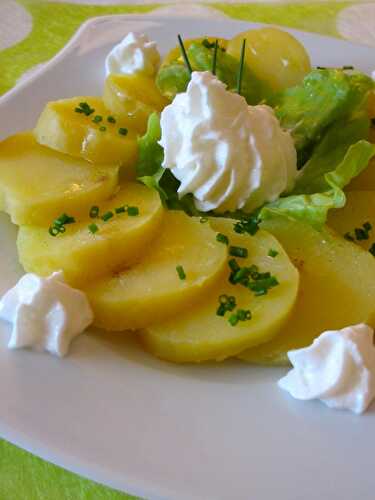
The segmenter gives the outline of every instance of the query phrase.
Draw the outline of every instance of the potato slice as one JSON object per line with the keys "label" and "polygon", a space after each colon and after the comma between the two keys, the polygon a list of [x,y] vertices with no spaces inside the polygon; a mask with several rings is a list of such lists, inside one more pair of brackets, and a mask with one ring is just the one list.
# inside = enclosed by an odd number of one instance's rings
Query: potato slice
{"label": "potato slice", "polygon": [[[343,208],[336,210],[330,210],[327,223],[342,236],[347,235],[353,237],[356,243],[366,250],[370,248],[375,241],[375,191],[353,191],[346,194],[347,200],[346,204]],[[358,240],[355,236],[355,228],[361,229],[366,222],[370,223],[372,227],[368,234],[368,239],[362,239],[360,234]]]}
{"label": "potato slice", "polygon": [[126,126],[136,130],[142,134],[146,131],[148,118],[155,111],[160,112],[170,102],[161,95],[152,78],[140,74],[130,75],[122,75],[114,74],[107,77],[104,90],[103,100],[107,108],[114,114],[119,117]]}
{"label": "potato slice", "polygon": [[[63,270],[66,281],[71,285],[79,288],[89,281],[117,270],[126,267],[140,259],[140,255],[156,235],[161,223],[163,215],[163,210],[158,193],[140,184],[128,183],[113,198],[99,205],[101,215],[110,211],[116,215],[106,222],[100,219],[90,219],[87,213],[86,220],[72,224],[66,226],[66,232],[55,237],[50,236],[47,227],[29,226],[21,226],[18,235],[17,244],[20,261],[26,271],[46,276],[55,271]],[[115,209],[124,205],[135,206],[139,209],[139,216],[129,216],[125,213],[115,214]],[[100,228],[93,234],[88,230],[88,225],[94,223]]]}
{"label": "potato slice", "polygon": [[227,52],[231,55],[239,59],[243,40],[246,39],[246,51],[245,58],[246,62],[260,80],[267,82],[270,87],[276,92],[298,84],[311,69],[309,56],[302,44],[297,39],[287,32],[278,28],[272,27],[265,27],[258,29],[252,29],[236,35],[233,39],[228,42]]}
{"label": "potato slice", "polygon": [[[165,215],[160,236],[148,247],[148,251],[140,263],[116,276],[105,278],[85,289],[92,306],[95,318],[94,324],[107,330],[115,330],[138,329],[175,315],[185,309],[190,308],[193,302],[199,300],[224,271],[226,263],[227,249],[225,245],[216,241],[214,231],[206,224],[201,224],[197,218],[191,218],[182,212],[169,211]],[[182,266],[186,274],[186,279],[181,280],[176,270],[176,266]]]}
{"label": "potato slice", "polygon": [[277,365],[288,364],[287,351],[307,346],[325,330],[338,329],[362,322],[374,325],[375,298],[375,260],[369,253],[345,240],[327,228],[320,233],[307,225],[284,218],[265,222],[261,225],[277,237],[300,272],[300,288],[297,301],[290,319],[279,334],[270,342],[240,354],[240,358],[253,363]]}
{"label": "potato slice", "polygon": [[77,215],[87,212],[90,206],[111,196],[118,184],[118,166],[94,166],[81,159],[75,159],[39,145],[31,132],[25,132],[10,137],[0,143],[0,209],[8,213],[15,224],[25,224],[48,225],[63,212],[73,213]]}
{"label": "potato slice", "polygon": [[[254,236],[236,234],[233,230],[233,221],[226,219],[218,219],[210,221],[213,228],[229,237],[230,244],[248,249],[248,259],[237,259],[241,266],[258,265],[260,273],[268,271],[278,279],[279,285],[269,290],[268,294],[256,297],[249,289],[241,285],[232,285],[229,281],[229,266],[219,282],[205,297],[201,302],[160,324],[152,324],[141,334],[142,342],[147,349],[160,358],[176,362],[198,362],[208,360],[221,360],[239,353],[248,347],[268,341],[277,333],[290,312],[297,295],[299,277],[297,271],[281,246],[273,236],[265,231],[260,231]],[[240,322],[234,327],[228,322],[229,312],[223,317],[216,314],[219,296],[224,294],[236,297],[237,308],[251,309],[252,319]],[[270,249],[278,252],[276,257],[268,256]]]}
{"label": "potato slice", "polygon": [[[78,158],[82,158],[94,163],[116,163],[130,169],[135,165],[138,151],[136,136],[135,132],[129,129],[125,136],[118,131],[129,126],[117,116],[113,116],[113,112],[106,109],[101,98],[95,97],[75,97],[47,103],[38,120],[34,133],[38,142],[53,149]],[[82,112],[77,112],[76,109],[80,109],[80,103],[87,103],[93,112],[88,115]],[[112,122],[107,121],[109,116]],[[115,118],[115,124],[112,119]]]}

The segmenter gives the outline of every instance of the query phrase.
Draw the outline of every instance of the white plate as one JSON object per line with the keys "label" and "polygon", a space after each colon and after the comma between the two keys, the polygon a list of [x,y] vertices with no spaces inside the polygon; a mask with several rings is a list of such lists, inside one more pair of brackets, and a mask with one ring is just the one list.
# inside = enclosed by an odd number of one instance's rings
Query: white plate
{"label": "white plate", "polygon": [[[286,370],[251,367],[233,360],[219,365],[177,366],[161,362],[144,353],[132,339],[125,340],[119,335],[98,334],[84,335],[75,342],[71,356],[64,360],[26,351],[11,352],[5,349],[9,330],[0,325],[0,435],[35,454],[66,468],[113,487],[149,498],[193,499],[314,500],[334,500],[373,499],[375,494],[374,457],[375,427],[374,409],[362,417],[329,410],[319,403],[305,403],[294,401],[277,388],[276,381]],[[81,29],[68,47],[34,77],[0,99],[1,137],[32,126],[45,102],[52,99],[77,95],[100,94],[103,84],[103,61],[110,47],[130,30],[146,32],[157,40],[163,52],[176,43],[176,33],[191,37],[207,34],[228,37],[251,26],[245,22],[165,19],[119,16],[92,20]],[[291,31],[306,45],[314,63],[325,66],[351,64],[369,73],[375,64],[372,49],[329,38]],[[15,242],[16,230],[5,215],[0,215],[0,294],[15,283],[22,273],[16,257]]]}

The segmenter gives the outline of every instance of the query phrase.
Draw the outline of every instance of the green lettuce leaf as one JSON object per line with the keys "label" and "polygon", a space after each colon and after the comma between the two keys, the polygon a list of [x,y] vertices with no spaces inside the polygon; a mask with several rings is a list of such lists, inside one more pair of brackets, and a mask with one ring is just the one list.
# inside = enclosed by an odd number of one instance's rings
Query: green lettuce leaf
{"label": "green lettuce leaf", "polygon": [[337,121],[329,127],[322,140],[315,148],[311,157],[302,169],[294,187],[290,194],[310,194],[318,192],[322,192],[329,189],[325,176],[325,174],[335,169],[343,160],[350,146],[363,139],[367,139],[369,135],[370,121],[366,113],[362,113],[355,117],[349,120],[345,119]]}
{"label": "green lettuce leaf", "polygon": [[[156,83],[161,93],[168,98],[173,99],[176,94],[185,91],[190,80],[190,75],[182,60],[177,60],[168,65],[161,66],[156,78]],[[256,104],[268,98],[271,94],[270,89],[266,83],[259,80],[245,63],[243,74],[241,89],[241,93],[245,98],[249,104]],[[236,81],[239,64],[238,60],[219,48],[217,55],[216,70],[217,77],[226,84],[229,90],[235,90],[237,81]],[[209,48],[197,42],[191,44],[186,52],[193,71],[211,71],[212,67],[214,50],[212,47]]]}
{"label": "green lettuce leaf", "polygon": [[162,168],[162,164],[164,155],[163,149],[158,142],[161,137],[160,119],[157,113],[153,113],[149,118],[146,134],[138,139],[139,153],[138,162],[136,166],[137,179],[150,188],[158,191],[163,205],[169,209],[183,210],[190,215],[199,215],[199,211],[196,209],[192,195],[186,195],[179,199],[177,192],[180,182],[174,177],[170,170]]}
{"label": "green lettuce leaf", "polygon": [[341,119],[352,114],[363,106],[369,91],[374,88],[374,83],[370,77],[361,73],[353,73],[349,74],[339,69],[315,69],[308,74],[300,85],[287,89],[267,101],[275,108],[276,114],[283,127],[291,131],[298,154],[299,165],[303,165],[311,154],[312,149],[322,136],[328,126]]}
{"label": "green lettuce leaf", "polygon": [[319,230],[324,224],[326,220],[328,211],[333,208],[340,208],[344,206],[346,202],[346,198],[343,189],[351,180],[362,172],[367,166],[369,161],[375,154],[375,145],[364,140],[360,140],[349,148],[342,162],[333,170],[324,175],[325,181],[329,189],[325,191],[308,194],[291,195],[277,200],[264,206],[261,210],[259,216],[259,220],[266,220],[280,215],[307,223]]}

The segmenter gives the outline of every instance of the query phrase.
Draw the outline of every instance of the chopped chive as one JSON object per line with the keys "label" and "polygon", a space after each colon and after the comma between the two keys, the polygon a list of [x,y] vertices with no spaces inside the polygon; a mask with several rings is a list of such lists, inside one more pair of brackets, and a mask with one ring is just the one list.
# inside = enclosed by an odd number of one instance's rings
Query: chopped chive
{"label": "chopped chive", "polygon": [[97,206],[92,206],[89,213],[90,218],[97,218],[99,215],[99,207]]}
{"label": "chopped chive", "polygon": [[127,207],[127,212],[128,216],[138,216],[139,214],[139,208],[135,206],[131,206]]}
{"label": "chopped chive", "polygon": [[88,228],[89,232],[93,234],[95,234],[99,229],[100,228],[96,225],[98,224],[93,223],[88,226]]}
{"label": "chopped chive", "polygon": [[230,259],[228,262],[228,264],[232,272],[237,272],[240,268],[240,267],[236,260],[234,259]]}
{"label": "chopped chive", "polygon": [[99,115],[97,115],[91,120],[95,123],[98,123],[102,121],[103,119],[103,117]]}
{"label": "chopped chive", "polygon": [[206,217],[200,217],[199,221],[203,224],[203,223],[207,223],[209,219]]}
{"label": "chopped chive", "polygon": [[241,52],[240,61],[239,67],[237,75],[237,93],[241,95],[242,80],[243,74],[244,63],[245,55],[246,39],[243,39],[242,44]]}
{"label": "chopped chive", "polygon": [[74,217],[70,216],[65,213],[62,214],[62,215],[55,219],[55,220],[53,223],[53,225],[58,226],[66,225],[67,224],[71,224],[76,222]]}
{"label": "chopped chive", "polygon": [[84,114],[87,116],[92,115],[90,114],[94,113],[95,109],[91,108],[89,104],[86,102],[81,102],[78,107],[75,108],[75,112]]}
{"label": "chopped chive", "polygon": [[375,243],[373,243],[369,249],[369,251],[374,257],[375,255]]}
{"label": "chopped chive", "polygon": [[112,211],[110,211],[106,212],[106,213],[102,215],[101,219],[106,222],[107,221],[113,217],[114,215]]}
{"label": "chopped chive", "polygon": [[229,249],[229,255],[241,258],[247,258],[248,256],[248,251],[246,248],[242,247],[234,246],[230,246]]}
{"label": "chopped chive", "polygon": [[204,47],[208,49],[214,48],[215,44],[216,43],[208,42],[210,41],[206,38],[201,42]]}
{"label": "chopped chive", "polygon": [[216,314],[219,316],[224,316],[227,311],[233,311],[236,306],[236,300],[234,296],[229,296],[225,294],[223,294],[219,296],[219,305],[217,309]]}
{"label": "chopped chive", "polygon": [[239,321],[247,321],[251,319],[252,315],[250,310],[239,309],[229,317],[228,321],[232,326],[236,326],[237,325]]}
{"label": "chopped chive", "polygon": [[125,213],[127,209],[127,206],[125,205],[123,206],[122,206],[115,208],[115,213],[118,214]]}
{"label": "chopped chive", "polygon": [[227,236],[221,233],[217,233],[216,237],[216,241],[223,243],[226,245],[230,244],[229,243],[229,240]]}
{"label": "chopped chive", "polygon": [[218,44],[218,40],[216,39],[214,46],[214,51],[212,65],[212,71],[213,75],[216,75],[217,58]]}
{"label": "chopped chive", "polygon": [[55,226],[51,226],[49,229],[49,234],[54,237],[55,237],[60,233],[59,228]]}
{"label": "chopped chive", "polygon": [[186,274],[183,267],[184,266],[178,265],[176,268],[177,273],[180,280],[185,280],[186,278]]}
{"label": "chopped chive", "polygon": [[278,254],[279,252],[274,249],[271,248],[270,250],[269,248],[268,255],[269,256],[273,258],[275,258]]}
{"label": "chopped chive", "polygon": [[107,122],[115,124],[113,123],[116,123],[116,119],[112,116],[108,116],[107,118]]}
{"label": "chopped chive", "polygon": [[129,129],[125,128],[122,127],[118,129],[118,133],[121,135],[126,136],[128,134],[128,130]]}
{"label": "chopped chive", "polygon": [[349,241],[354,242],[355,240],[353,236],[348,232],[344,234],[344,238]]}
{"label": "chopped chive", "polygon": [[367,222],[366,221],[363,225],[363,227],[366,231],[370,231],[372,228],[372,227],[371,223]]}
{"label": "chopped chive", "polygon": [[259,224],[258,220],[256,216],[250,216],[250,217],[242,219],[234,224],[233,228],[236,233],[242,234],[246,233],[252,235],[252,236],[256,234],[259,229]]}
{"label": "chopped chive", "polygon": [[179,33],[178,36],[178,40],[180,47],[181,53],[184,60],[184,62],[190,74],[192,73],[192,68],[187,55],[182,39]]}
{"label": "chopped chive", "polygon": [[99,129],[99,131],[103,132],[107,130],[106,126],[100,126]]}

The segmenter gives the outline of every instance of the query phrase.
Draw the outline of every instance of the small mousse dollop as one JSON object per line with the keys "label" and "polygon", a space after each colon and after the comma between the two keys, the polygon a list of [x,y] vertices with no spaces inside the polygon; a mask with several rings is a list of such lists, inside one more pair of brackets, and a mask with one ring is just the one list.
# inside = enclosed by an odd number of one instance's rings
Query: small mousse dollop
{"label": "small mousse dollop", "polygon": [[71,341],[88,327],[93,322],[93,313],[87,298],[84,293],[67,285],[64,281],[63,272],[55,272],[48,277],[44,278],[31,273],[25,274],[12,289],[6,292],[0,301],[0,318],[12,323],[12,332],[8,345],[10,349],[29,347],[38,351],[47,351],[60,357],[65,356],[68,352]]}
{"label": "small mousse dollop", "polygon": [[106,77],[110,74],[124,74],[129,75],[137,73],[141,73],[148,76],[153,76],[157,71],[160,61],[160,55],[158,51],[156,42],[150,40],[145,34],[130,32],[120,43],[114,46],[106,58],[105,65]]}
{"label": "small mousse dollop", "polygon": [[265,105],[249,106],[243,96],[227,90],[226,86],[210,72],[193,72],[186,92],[176,95],[172,103],[163,110],[161,116],[161,145],[164,149],[163,167],[171,170],[173,174],[181,183],[178,190],[180,197],[188,193],[193,193],[196,207],[202,211],[215,210],[219,212],[240,209],[253,210],[266,202],[275,201],[283,192],[292,189],[297,174],[296,151],[290,134],[282,129],[272,109]]}
{"label": "small mousse dollop", "polygon": [[341,330],[323,332],[310,347],[289,351],[288,356],[294,368],[278,382],[279,386],[290,393],[293,397],[302,400],[319,399],[331,408],[340,409],[347,409],[357,414],[363,413],[371,403],[375,396],[375,348],[373,342],[373,329],[364,324],[352,325]]}

